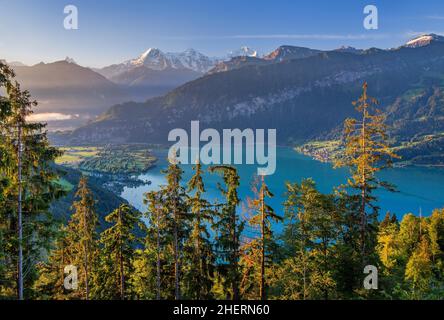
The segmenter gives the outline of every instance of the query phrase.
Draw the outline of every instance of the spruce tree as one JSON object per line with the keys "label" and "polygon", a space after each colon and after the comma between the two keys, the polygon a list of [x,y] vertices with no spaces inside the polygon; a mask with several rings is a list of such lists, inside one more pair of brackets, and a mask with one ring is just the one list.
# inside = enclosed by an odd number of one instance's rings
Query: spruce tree
{"label": "spruce tree", "polygon": [[7,94],[0,97],[0,186],[2,205],[0,212],[0,238],[3,244],[0,257],[3,257],[0,279],[0,292],[4,295],[9,297],[13,295],[13,289],[18,299],[29,297],[32,293],[31,286],[37,275],[36,265],[42,258],[42,250],[48,250],[54,233],[53,220],[49,212],[50,202],[64,194],[63,190],[55,183],[58,178],[58,174],[52,166],[54,159],[61,155],[61,151],[49,146],[44,124],[38,123],[30,123],[26,120],[38,103],[32,100],[28,91],[22,91],[19,83],[15,82],[13,71],[0,63],[0,89]]}
{"label": "spruce tree", "polygon": [[279,268],[277,277],[285,296],[294,299],[326,299],[335,298],[335,291],[337,280],[334,271],[336,267],[336,244],[338,240],[339,218],[333,195],[324,195],[317,190],[314,181],[310,179],[305,179],[300,184],[294,183],[287,183],[286,201],[284,202],[285,216],[286,221],[283,238],[285,245],[288,249],[284,253],[287,257]]}
{"label": "spruce tree", "polygon": [[209,233],[207,226],[213,223],[214,210],[209,202],[203,198],[205,192],[205,188],[202,176],[203,172],[201,164],[197,163],[193,168],[194,174],[188,183],[188,187],[187,192],[189,193],[188,204],[190,208],[192,228],[191,232],[186,244],[186,251],[189,256],[188,269],[186,273],[185,278],[187,285],[188,297],[199,300],[204,299],[209,299],[211,295],[213,269],[215,259]]}
{"label": "spruce tree", "polygon": [[147,236],[146,234],[145,245],[144,258],[141,263],[145,265],[146,278],[154,284],[149,286],[151,288],[155,291],[155,296],[157,300],[161,300],[163,298],[162,291],[162,283],[166,283],[165,277],[168,277],[163,270],[163,266],[168,265],[165,258],[167,248],[168,236],[166,233],[168,221],[165,210],[164,203],[161,191],[152,191],[145,194],[145,198],[144,203],[148,206],[147,211],[144,215],[148,221]]}
{"label": "spruce tree", "polygon": [[166,176],[167,184],[161,188],[164,197],[164,204],[171,221],[173,240],[172,244],[174,264],[174,295],[176,300],[180,300],[182,296],[181,292],[182,270],[183,249],[184,243],[189,231],[189,217],[186,201],[186,193],[184,188],[181,184],[183,172],[178,163],[173,158],[165,172]]}
{"label": "spruce tree", "polygon": [[82,176],[80,180],[76,194],[75,193],[76,200],[72,205],[74,212],[68,225],[68,240],[72,248],[71,264],[78,266],[80,271],[79,276],[81,285],[81,289],[84,293],[84,299],[88,300],[90,297],[90,284],[91,274],[96,267],[98,251],[97,243],[98,239],[97,229],[98,225],[98,218],[95,209],[96,202],[87,184],[87,178]]}
{"label": "spruce tree", "polygon": [[132,298],[131,275],[134,269],[134,260],[136,248],[139,242],[136,233],[141,221],[139,212],[131,208],[127,204],[122,204],[121,206],[108,215],[105,220],[112,225],[101,234],[100,242],[102,246],[100,266],[99,270],[100,274],[97,280],[98,285],[94,293],[95,297],[99,299],[117,299],[124,300]]}
{"label": "spruce tree", "polygon": [[238,218],[237,208],[240,202],[238,195],[238,190],[240,183],[240,178],[235,167],[229,166],[215,166],[210,168],[210,172],[223,174],[224,187],[219,184],[219,189],[225,198],[225,202],[218,213],[218,219],[214,224],[214,228],[216,232],[215,239],[215,243],[218,254],[218,258],[221,262],[219,265],[219,269],[222,274],[224,282],[224,287],[227,299],[240,300],[240,292],[239,288],[240,282],[240,271],[239,267],[240,249],[241,244],[240,239],[245,223]]}
{"label": "spruce tree", "polygon": [[66,275],[65,272],[65,267],[71,264],[71,258],[73,255],[73,248],[68,240],[68,236],[67,227],[61,225],[59,233],[54,242],[53,247],[49,253],[48,261],[43,261],[38,264],[38,270],[39,276],[34,285],[35,290],[38,298],[46,300],[62,300],[69,299],[72,295],[73,292],[66,290],[64,284]]}

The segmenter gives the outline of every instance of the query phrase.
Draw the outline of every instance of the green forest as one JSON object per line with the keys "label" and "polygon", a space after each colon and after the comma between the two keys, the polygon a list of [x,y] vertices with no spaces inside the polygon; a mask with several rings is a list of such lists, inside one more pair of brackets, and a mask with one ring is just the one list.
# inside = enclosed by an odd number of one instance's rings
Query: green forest
{"label": "green forest", "polygon": [[[172,161],[164,173],[167,183],[158,190],[145,194],[146,212],[140,212],[124,203],[111,212],[100,212],[86,175],[81,178],[71,204],[73,213],[64,224],[51,215],[51,205],[66,196],[68,190],[60,183],[61,175],[54,161],[64,153],[49,143],[44,124],[25,121],[37,104],[15,79],[13,71],[0,61],[0,125],[0,299],[59,300],[201,300],[214,299],[247,300],[438,299],[444,298],[444,208],[437,208],[428,218],[407,213],[399,220],[388,212],[382,221],[375,191],[381,188],[395,192],[396,185],[378,179],[378,172],[390,168],[399,155],[390,147],[384,115],[377,109],[378,101],[367,94],[367,84],[363,84],[362,95],[353,103],[359,116],[345,120],[341,151],[335,158],[335,166],[349,168],[349,180],[329,194],[320,193],[312,179],[287,182],[283,212],[277,212],[268,204],[274,193],[267,185],[267,176],[253,177],[251,199],[240,199],[238,192],[240,178],[235,166],[211,166],[208,173],[220,176],[220,202],[207,201],[203,167],[198,162],[193,166],[194,174],[189,181],[183,181],[183,171],[179,163]],[[370,289],[364,286],[367,266],[376,266],[378,277]],[[283,231],[275,232],[278,223]]]}

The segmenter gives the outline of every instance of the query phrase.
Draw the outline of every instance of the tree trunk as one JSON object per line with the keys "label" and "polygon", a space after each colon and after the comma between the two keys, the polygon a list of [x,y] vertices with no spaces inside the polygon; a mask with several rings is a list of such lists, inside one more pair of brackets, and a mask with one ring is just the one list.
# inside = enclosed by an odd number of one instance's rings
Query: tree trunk
{"label": "tree trunk", "polygon": [[262,238],[261,249],[261,273],[260,294],[260,299],[262,300],[266,300],[265,283],[265,219],[266,219],[265,215],[265,211],[264,186],[264,178],[262,175],[262,179],[261,196],[260,194],[261,200],[261,234]]}
{"label": "tree trunk", "polygon": [[232,256],[232,275],[233,277],[232,282],[233,300],[239,300],[239,296],[238,275],[238,250],[236,230],[236,212],[235,207],[232,214],[233,240],[233,247],[234,245]]}
{"label": "tree trunk", "polygon": [[159,217],[159,212],[157,212],[157,218],[156,216],[157,224],[156,228],[157,230],[157,275],[156,273],[157,290],[156,299],[159,300],[161,299],[161,291],[160,293],[161,288],[160,273],[161,269],[160,260],[160,236]]}
{"label": "tree trunk", "polygon": [[18,299],[23,301],[23,245],[22,243],[23,239],[23,233],[22,210],[22,150],[22,126],[19,120],[18,127],[18,205],[18,251]]}
{"label": "tree trunk", "polygon": [[[89,282],[88,263],[88,242],[85,240],[84,239],[85,242],[83,246],[84,248],[84,259],[85,279],[85,286],[86,300],[89,300]],[[85,230],[84,231],[86,236],[88,234],[87,221],[87,213],[85,209],[84,214],[84,226]]]}
{"label": "tree trunk", "polygon": [[178,235],[177,224],[175,221],[174,232],[174,254],[175,274],[175,298],[176,300],[180,300],[180,296],[179,279],[179,272],[178,253]]}
{"label": "tree trunk", "polygon": [[[366,239],[366,211],[365,213],[366,205],[366,189],[367,185],[365,167],[366,166],[362,165],[362,170],[361,177],[362,181],[361,190],[361,253],[363,264],[365,264],[366,260],[366,247],[365,243]],[[366,122],[367,110],[365,106],[364,107],[362,126],[362,138],[361,136],[362,142],[363,154],[366,154]],[[366,100],[366,95],[365,98]]]}
{"label": "tree trunk", "polygon": [[89,291],[88,274],[88,254],[86,246],[86,244],[85,243],[84,250],[84,259],[85,277],[85,289],[86,297],[85,295],[86,300],[89,300]]}
{"label": "tree trunk", "polygon": [[119,233],[119,246],[120,246],[119,250],[119,254],[120,274],[120,292],[121,300],[125,300],[125,280],[124,267],[123,256],[122,252],[123,250],[121,230],[122,222],[122,216],[121,209],[119,206],[119,212],[118,210],[119,216],[119,224],[120,228]]}
{"label": "tree trunk", "polygon": [[181,299],[180,294],[180,280],[179,259],[179,250],[178,245],[179,247],[178,230],[178,219],[177,208],[177,204],[175,201],[174,214],[173,212],[174,218],[174,253],[175,275],[175,297],[176,301]]}
{"label": "tree trunk", "polygon": [[200,211],[200,206],[198,211],[197,218],[197,229],[198,233],[197,242],[197,253],[199,264],[200,277],[198,277],[198,289],[197,296],[198,300],[202,299],[202,277],[204,274],[203,262],[201,250],[200,235],[200,226],[201,220],[200,216],[201,212]]}

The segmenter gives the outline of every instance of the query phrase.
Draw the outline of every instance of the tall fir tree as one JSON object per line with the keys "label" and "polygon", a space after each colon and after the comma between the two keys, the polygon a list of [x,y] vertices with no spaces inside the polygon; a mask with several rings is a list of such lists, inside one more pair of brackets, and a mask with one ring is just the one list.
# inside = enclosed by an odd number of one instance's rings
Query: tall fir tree
{"label": "tall fir tree", "polygon": [[241,221],[238,216],[237,209],[240,202],[238,194],[238,189],[240,185],[240,178],[235,167],[229,166],[215,166],[210,168],[210,172],[223,174],[224,187],[219,184],[219,188],[225,198],[225,202],[221,207],[217,221],[214,223],[216,248],[218,253],[217,257],[221,262],[218,266],[223,278],[226,299],[240,300],[240,277],[241,275],[239,265],[241,240],[240,239],[246,221]]}
{"label": "tall fir tree", "polygon": [[1,62],[0,67],[0,88],[7,94],[0,97],[0,187],[2,203],[0,210],[0,238],[3,244],[0,256],[3,258],[0,277],[0,295],[10,297],[15,293],[18,299],[32,297],[32,284],[37,276],[36,264],[43,259],[42,252],[49,249],[51,240],[55,233],[53,220],[49,212],[50,202],[64,194],[63,190],[55,183],[58,178],[58,174],[52,165],[55,158],[61,155],[60,151],[50,146],[47,137],[44,124],[27,122],[27,118],[38,103],[32,100],[28,91],[22,91],[19,83],[14,80],[14,72]]}
{"label": "tall fir tree", "polygon": [[65,267],[69,266],[72,260],[73,252],[73,248],[68,240],[68,232],[66,226],[61,226],[59,233],[54,242],[53,247],[49,253],[47,261],[43,261],[38,264],[38,270],[39,276],[34,285],[35,290],[38,298],[45,300],[66,300],[72,298],[73,291],[65,288]]}
{"label": "tall fir tree", "polygon": [[189,233],[189,223],[190,217],[187,204],[185,188],[181,185],[183,172],[178,163],[175,159],[171,159],[169,166],[164,172],[166,175],[167,184],[160,189],[163,194],[165,209],[169,217],[169,221],[171,221],[172,247],[174,263],[174,296],[176,300],[180,300],[182,296],[181,284],[183,279],[182,268],[184,243]]}
{"label": "tall fir tree", "polygon": [[72,207],[74,211],[68,224],[68,240],[72,248],[71,264],[80,267],[79,277],[81,286],[79,292],[83,292],[83,297],[86,301],[90,299],[91,274],[97,268],[98,246],[98,235],[97,231],[98,223],[98,219],[95,208],[96,202],[91,191],[88,186],[87,178],[82,176],[79,182],[78,188],[75,195],[76,199]]}
{"label": "tall fir tree", "polygon": [[170,241],[171,236],[166,233],[168,229],[168,224],[171,224],[164,203],[163,195],[161,191],[152,191],[145,194],[144,203],[148,206],[144,216],[148,221],[145,243],[145,249],[143,253],[143,257],[139,263],[145,269],[141,271],[146,277],[146,282],[150,282],[145,290],[152,290],[156,300],[160,300],[168,297],[168,286],[170,273],[164,271],[169,268],[169,255],[167,245]]}
{"label": "tall fir tree", "polygon": [[284,204],[286,222],[284,230],[283,240],[287,248],[286,257],[274,276],[277,280],[277,283],[283,292],[285,298],[306,300],[307,299],[326,299],[335,298],[336,276],[334,272],[336,265],[336,242],[338,241],[339,217],[333,196],[320,193],[316,188],[314,181],[310,179],[305,179],[300,184],[292,183],[287,183],[286,200]]}
{"label": "tall fir tree", "polygon": [[141,223],[141,216],[139,212],[133,209],[126,204],[122,204],[121,206],[108,215],[105,219],[111,226],[101,233],[100,243],[102,247],[100,261],[99,274],[96,279],[97,287],[94,292],[94,297],[98,299],[118,299],[123,300],[132,299],[133,293],[131,282],[131,275],[134,269],[134,259],[139,240],[136,235],[138,229]]}
{"label": "tall fir tree", "polygon": [[186,254],[189,256],[187,260],[188,262],[185,279],[187,290],[187,297],[198,300],[204,300],[212,297],[211,293],[213,282],[215,257],[207,226],[211,225],[214,221],[214,211],[212,205],[206,200],[203,197],[205,193],[205,188],[203,180],[203,169],[199,162],[194,165],[194,174],[188,183],[187,191],[189,195],[188,201],[188,205],[190,209],[192,229],[186,243]]}

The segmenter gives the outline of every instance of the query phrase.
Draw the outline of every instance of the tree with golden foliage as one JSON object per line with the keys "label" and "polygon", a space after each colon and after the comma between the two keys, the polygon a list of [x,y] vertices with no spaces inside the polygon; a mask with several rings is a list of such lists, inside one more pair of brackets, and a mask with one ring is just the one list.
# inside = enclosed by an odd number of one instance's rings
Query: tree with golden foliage
{"label": "tree with golden foliage", "polygon": [[252,189],[255,195],[255,199],[248,199],[248,208],[252,213],[248,220],[248,224],[258,236],[244,244],[242,249],[243,253],[242,259],[245,265],[244,279],[241,287],[245,287],[246,280],[250,273],[253,273],[253,284],[259,283],[258,298],[265,301],[267,297],[266,278],[266,270],[270,264],[272,248],[274,243],[272,227],[272,222],[281,222],[283,218],[276,214],[271,206],[267,203],[266,199],[274,196],[269,189],[265,181],[264,175],[259,178],[254,181]]}
{"label": "tree with golden foliage", "polygon": [[366,247],[373,242],[368,236],[368,228],[375,224],[378,214],[378,208],[375,203],[374,190],[380,187],[393,191],[395,187],[385,181],[381,181],[375,176],[378,172],[385,168],[391,167],[393,158],[399,158],[389,147],[388,138],[387,127],[384,122],[385,116],[377,109],[378,101],[367,94],[368,84],[364,82],[362,94],[358,100],[353,103],[360,115],[359,119],[348,118],[345,122],[344,134],[345,138],[345,148],[343,156],[335,162],[335,167],[349,167],[351,172],[351,177],[348,181],[348,187],[358,191],[354,199],[360,202],[360,249],[363,262],[365,262],[369,253],[373,249]]}

